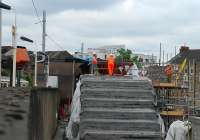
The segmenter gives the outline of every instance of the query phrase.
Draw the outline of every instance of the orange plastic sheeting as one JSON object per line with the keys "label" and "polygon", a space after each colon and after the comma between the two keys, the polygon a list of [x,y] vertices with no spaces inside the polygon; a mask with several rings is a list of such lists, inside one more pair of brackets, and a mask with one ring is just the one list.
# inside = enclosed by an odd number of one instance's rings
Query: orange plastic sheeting
{"label": "orange plastic sheeting", "polygon": [[30,61],[29,54],[28,56],[27,49],[25,48],[17,48],[16,51],[16,63],[26,63]]}

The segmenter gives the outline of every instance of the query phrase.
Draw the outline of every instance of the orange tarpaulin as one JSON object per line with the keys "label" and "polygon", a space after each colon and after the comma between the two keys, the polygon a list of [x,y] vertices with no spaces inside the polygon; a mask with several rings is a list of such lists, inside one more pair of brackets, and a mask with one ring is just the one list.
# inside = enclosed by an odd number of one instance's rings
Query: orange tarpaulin
{"label": "orange tarpaulin", "polygon": [[21,63],[27,62],[31,61],[30,60],[29,56],[27,52],[27,49],[25,48],[17,48],[16,53],[16,63],[20,63],[23,62]]}
{"label": "orange tarpaulin", "polygon": [[16,51],[16,59],[17,67],[21,67],[19,68],[23,67],[24,64],[30,61],[30,59],[26,48],[17,48]]}

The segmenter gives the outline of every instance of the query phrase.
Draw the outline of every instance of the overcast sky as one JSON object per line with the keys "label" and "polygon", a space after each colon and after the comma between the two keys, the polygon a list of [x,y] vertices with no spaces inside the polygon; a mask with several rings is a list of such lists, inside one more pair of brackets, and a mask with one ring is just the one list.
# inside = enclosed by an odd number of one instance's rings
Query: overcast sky
{"label": "overcast sky", "polygon": [[[84,42],[85,48],[98,47],[104,45],[125,44],[127,48],[140,52],[158,55],[159,49],[159,44],[161,41],[167,53],[174,55],[174,46],[179,46],[183,44],[186,44],[192,48],[200,48],[200,0],[34,0],[40,17],[42,19],[42,10],[47,10],[47,34],[57,42],[60,46],[56,45],[47,37],[47,43],[46,50],[62,50],[64,49],[70,52],[76,51],[80,51],[81,42]],[[16,9],[17,13],[18,37],[24,35],[36,41],[38,45],[38,50],[41,50],[41,35],[42,31],[41,24],[36,24],[38,20],[35,15],[31,0],[3,0],[3,2],[12,6]],[[11,35],[11,26],[14,20],[14,11],[7,11],[3,10],[3,45],[10,45],[12,40]],[[18,45],[24,45],[31,49],[35,48],[28,43],[18,40]]]}

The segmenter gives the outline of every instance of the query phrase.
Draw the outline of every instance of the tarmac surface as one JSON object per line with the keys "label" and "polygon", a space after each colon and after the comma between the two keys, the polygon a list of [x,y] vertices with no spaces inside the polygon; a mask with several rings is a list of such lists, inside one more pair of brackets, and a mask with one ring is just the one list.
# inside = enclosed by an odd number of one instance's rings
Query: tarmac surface
{"label": "tarmac surface", "polygon": [[0,91],[0,140],[28,140],[28,119],[29,101],[29,97],[30,93],[29,89],[25,88],[1,88]]}

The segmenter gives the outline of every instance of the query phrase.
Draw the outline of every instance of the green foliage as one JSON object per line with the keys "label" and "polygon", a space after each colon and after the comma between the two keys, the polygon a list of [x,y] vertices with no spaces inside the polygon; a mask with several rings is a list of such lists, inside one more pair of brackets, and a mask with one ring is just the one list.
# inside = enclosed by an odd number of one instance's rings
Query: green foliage
{"label": "green foliage", "polygon": [[2,69],[2,74],[1,72],[2,76],[10,76],[10,72],[9,69]]}
{"label": "green foliage", "polygon": [[131,50],[128,49],[126,50],[122,48],[120,49],[119,49],[117,53],[116,60],[117,64],[120,64],[122,62],[132,62],[136,64],[138,68],[142,68],[142,65],[139,61],[139,60],[138,56],[134,56]]}
{"label": "green foliage", "polygon": [[132,63],[133,61],[137,66],[139,69],[142,68],[142,65],[139,61],[139,60],[138,56],[134,56],[130,59],[132,59]]}
{"label": "green foliage", "polygon": [[25,76],[24,74],[24,79],[28,81],[29,83],[29,87],[32,87],[33,85],[33,79],[31,75],[30,74],[26,74]]}
{"label": "green foliage", "polygon": [[122,48],[118,50],[118,55],[116,56],[120,58],[124,61],[129,61],[131,57],[132,53],[132,51],[128,49],[126,50]]}

